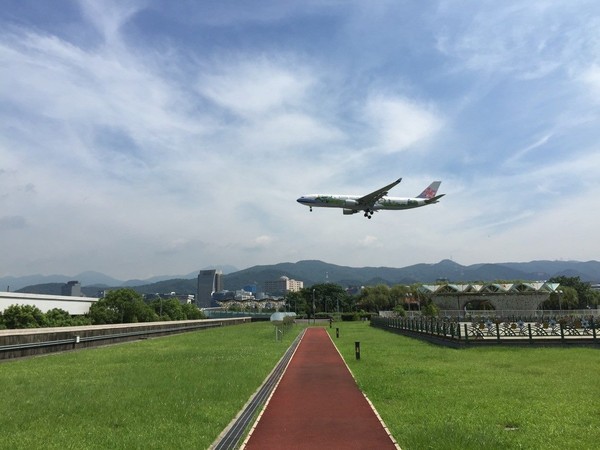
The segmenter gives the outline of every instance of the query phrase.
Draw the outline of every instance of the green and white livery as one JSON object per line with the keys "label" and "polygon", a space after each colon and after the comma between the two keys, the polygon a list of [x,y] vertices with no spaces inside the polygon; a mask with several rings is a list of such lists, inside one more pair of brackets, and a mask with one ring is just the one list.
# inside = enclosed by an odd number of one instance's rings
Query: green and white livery
{"label": "green and white livery", "polygon": [[365,217],[370,219],[373,213],[380,210],[401,210],[414,208],[436,203],[446,194],[436,195],[442,181],[434,181],[422,192],[415,198],[387,197],[389,190],[401,182],[402,178],[399,179],[384,187],[363,196],[351,195],[313,194],[303,196],[297,199],[298,202],[309,207],[311,212],[313,207],[343,208],[343,215],[351,215],[363,211]]}

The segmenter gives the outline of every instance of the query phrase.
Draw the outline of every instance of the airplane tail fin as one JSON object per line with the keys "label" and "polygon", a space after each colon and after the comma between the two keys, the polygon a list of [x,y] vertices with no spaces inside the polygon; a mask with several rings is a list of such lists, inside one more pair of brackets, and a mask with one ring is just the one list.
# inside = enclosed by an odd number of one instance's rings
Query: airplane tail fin
{"label": "airplane tail fin", "polygon": [[416,197],[419,198],[431,199],[435,197],[441,183],[441,181],[434,181],[420,194]]}

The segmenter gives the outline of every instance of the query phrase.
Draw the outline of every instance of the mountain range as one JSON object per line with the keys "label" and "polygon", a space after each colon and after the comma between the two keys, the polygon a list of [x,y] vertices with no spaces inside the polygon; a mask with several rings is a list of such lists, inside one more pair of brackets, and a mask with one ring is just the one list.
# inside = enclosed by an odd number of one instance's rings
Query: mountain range
{"label": "mountain range", "polygon": [[[430,283],[443,279],[453,282],[470,282],[504,280],[538,281],[557,276],[580,277],[583,282],[600,283],[600,261],[544,261],[493,263],[482,263],[465,266],[450,260],[445,260],[432,264],[417,264],[401,268],[379,267],[366,267],[358,268],[336,265],[316,260],[306,260],[293,263],[288,262],[270,265],[258,265],[239,271],[231,266],[218,267],[224,274],[223,280],[225,289],[236,290],[248,285],[256,284],[260,291],[265,281],[272,281],[284,276],[304,282],[305,287],[321,283],[332,282],[345,287],[382,284],[393,285],[397,284]],[[10,286],[13,291],[50,294],[60,294],[62,284],[74,279],[81,283],[83,294],[90,296],[96,296],[99,290],[108,288],[131,287],[141,293],[159,293],[176,292],[180,294],[195,294],[197,271],[185,275],[177,276],[158,276],[143,280],[121,281],[97,272],[84,272],[73,277],[57,275],[51,276],[34,275],[23,277],[8,277],[0,278],[0,286]]]}

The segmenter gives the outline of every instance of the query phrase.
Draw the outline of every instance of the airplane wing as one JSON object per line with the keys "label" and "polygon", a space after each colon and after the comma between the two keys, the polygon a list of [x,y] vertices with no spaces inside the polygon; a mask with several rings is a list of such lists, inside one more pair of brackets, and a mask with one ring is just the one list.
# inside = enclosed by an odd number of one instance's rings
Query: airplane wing
{"label": "airplane wing", "polygon": [[389,190],[401,182],[402,178],[399,179],[392,183],[386,186],[364,196],[356,200],[359,205],[368,205],[372,206],[380,199],[384,196],[387,195]]}

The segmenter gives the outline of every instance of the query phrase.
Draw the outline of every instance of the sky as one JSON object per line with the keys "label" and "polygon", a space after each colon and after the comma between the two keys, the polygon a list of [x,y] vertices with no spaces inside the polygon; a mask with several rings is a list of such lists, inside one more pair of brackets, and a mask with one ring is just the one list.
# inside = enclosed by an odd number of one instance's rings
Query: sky
{"label": "sky", "polygon": [[[600,243],[600,2],[593,0],[422,1],[418,0],[288,0],[74,1],[0,0],[0,276],[75,274],[91,269],[121,279],[187,274],[205,267],[231,265],[237,268],[313,259],[351,267],[377,266],[398,267],[450,259],[460,264],[541,260],[599,260]],[[365,195],[402,177],[390,196],[417,196],[432,180],[440,180],[444,198],[437,204],[406,211],[381,211],[368,220],[361,213],[345,217],[340,209],[309,209],[295,200],[302,195],[316,193]]]}

